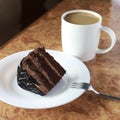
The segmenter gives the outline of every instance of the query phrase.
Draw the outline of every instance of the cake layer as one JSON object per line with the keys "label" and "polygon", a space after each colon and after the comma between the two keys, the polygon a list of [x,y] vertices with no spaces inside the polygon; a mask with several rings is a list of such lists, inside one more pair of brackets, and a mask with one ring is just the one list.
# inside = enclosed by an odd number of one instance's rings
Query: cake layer
{"label": "cake layer", "polygon": [[64,75],[65,71],[61,66],[60,64],[59,66],[59,62],[58,64],[51,55],[50,56],[48,52],[45,52],[45,49],[44,49],[39,48],[34,51],[37,55],[38,53],[39,55],[44,57],[45,59],[46,57],[46,60],[51,67],[56,71],[54,72],[58,72],[56,73],[62,77]]}
{"label": "cake layer", "polygon": [[[33,87],[33,85],[35,90],[36,88],[39,92],[40,90],[40,94],[43,95],[47,94],[59,81],[65,73],[66,72],[62,66],[58,63],[56,61],[50,54],[46,52],[44,48],[38,48],[28,54],[28,56],[24,57],[21,62],[20,66],[18,68],[18,85],[21,87],[30,91]],[[21,74],[25,73],[26,71],[25,78],[21,75]],[[27,83],[29,85],[29,89],[27,85]],[[36,91],[34,90],[31,92]],[[39,94],[38,91],[37,93]],[[33,92],[35,93],[37,92]]]}

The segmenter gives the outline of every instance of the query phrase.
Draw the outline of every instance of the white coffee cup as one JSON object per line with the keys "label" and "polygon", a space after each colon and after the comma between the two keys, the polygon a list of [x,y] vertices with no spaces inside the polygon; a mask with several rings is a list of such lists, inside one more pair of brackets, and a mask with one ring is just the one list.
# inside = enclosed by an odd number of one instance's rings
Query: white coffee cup
{"label": "white coffee cup", "polygon": [[[73,10],[63,13],[62,17],[61,18],[62,23],[61,24],[61,28],[62,46],[63,52],[70,54],[76,57],[81,59],[83,62],[91,60],[95,57],[96,54],[101,54],[109,52],[113,47],[115,45],[116,39],[115,34],[112,29],[111,29],[107,27],[102,26],[102,16],[97,13],[92,11],[86,10]],[[101,31],[105,31],[109,35],[111,39],[111,43],[110,47],[109,47],[105,49],[100,49],[98,48],[100,37],[100,35]]]}

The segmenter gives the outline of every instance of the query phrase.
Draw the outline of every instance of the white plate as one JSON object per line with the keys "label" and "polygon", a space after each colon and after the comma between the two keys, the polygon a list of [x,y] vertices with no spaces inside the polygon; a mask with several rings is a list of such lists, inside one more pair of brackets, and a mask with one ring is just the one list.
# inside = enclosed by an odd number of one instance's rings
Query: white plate
{"label": "white plate", "polygon": [[67,72],[64,76],[62,80],[45,96],[42,96],[32,93],[21,88],[17,85],[17,81],[16,77],[17,73],[17,68],[22,58],[27,55],[30,51],[28,50],[29,51],[24,51],[13,54],[5,58],[0,61],[0,99],[5,102],[11,105],[23,108],[39,109],[50,108],[60,106],[70,102],[74,100],[80,96],[84,93],[84,90],[80,89],[73,89],[68,87],[68,79],[70,83],[71,82],[85,82],[89,83],[90,81],[90,75],[88,70],[86,66],[78,59],[72,56],[70,56],[61,52],[56,51],[52,50],[47,50],[64,68]]}

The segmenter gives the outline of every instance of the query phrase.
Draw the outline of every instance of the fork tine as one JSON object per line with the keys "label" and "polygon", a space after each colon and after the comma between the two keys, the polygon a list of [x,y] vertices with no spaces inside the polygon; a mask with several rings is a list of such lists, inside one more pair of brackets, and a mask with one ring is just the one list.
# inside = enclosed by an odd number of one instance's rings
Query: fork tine
{"label": "fork tine", "polygon": [[83,85],[80,83],[71,83],[69,86],[72,88],[81,88]]}
{"label": "fork tine", "polygon": [[82,88],[83,84],[81,83],[71,83],[70,86],[72,88]]}
{"label": "fork tine", "polygon": [[72,83],[69,85],[71,89],[72,88],[77,88],[86,89],[87,90],[89,88],[90,84],[88,83],[83,83],[85,82],[79,83],[74,83],[76,82]]}

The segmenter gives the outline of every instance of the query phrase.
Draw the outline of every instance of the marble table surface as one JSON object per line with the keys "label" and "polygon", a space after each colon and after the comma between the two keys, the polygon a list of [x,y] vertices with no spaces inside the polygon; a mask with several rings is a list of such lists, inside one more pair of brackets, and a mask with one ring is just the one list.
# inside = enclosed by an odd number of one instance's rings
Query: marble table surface
{"label": "marble table surface", "polygon": [[[119,15],[120,7],[120,0],[64,0],[61,2],[41,17],[34,22],[29,26],[21,32],[12,38],[5,44],[0,48],[0,60],[7,56],[20,51],[25,50],[32,49],[43,46],[48,49],[59,50],[57,51],[62,51],[61,42],[61,17],[62,13],[68,10],[77,9],[85,9],[95,11],[102,15],[103,19],[103,25],[107,26],[113,29],[116,35],[117,40],[116,44],[112,50],[108,53],[101,55],[97,55],[93,60],[84,63],[88,68],[90,72],[91,78],[91,83],[95,89],[101,92],[111,95],[118,96],[120,97],[120,13]],[[57,120],[120,120],[120,101],[111,99],[105,98],[94,93],[90,91],[87,91],[83,94],[77,99],[65,105],[53,108],[45,109],[25,109],[16,107],[8,104],[0,100],[0,120]],[[102,48],[108,47],[110,42],[108,38],[110,37],[103,33],[101,35],[101,39],[99,47]],[[34,100],[33,103],[34,105]]]}

